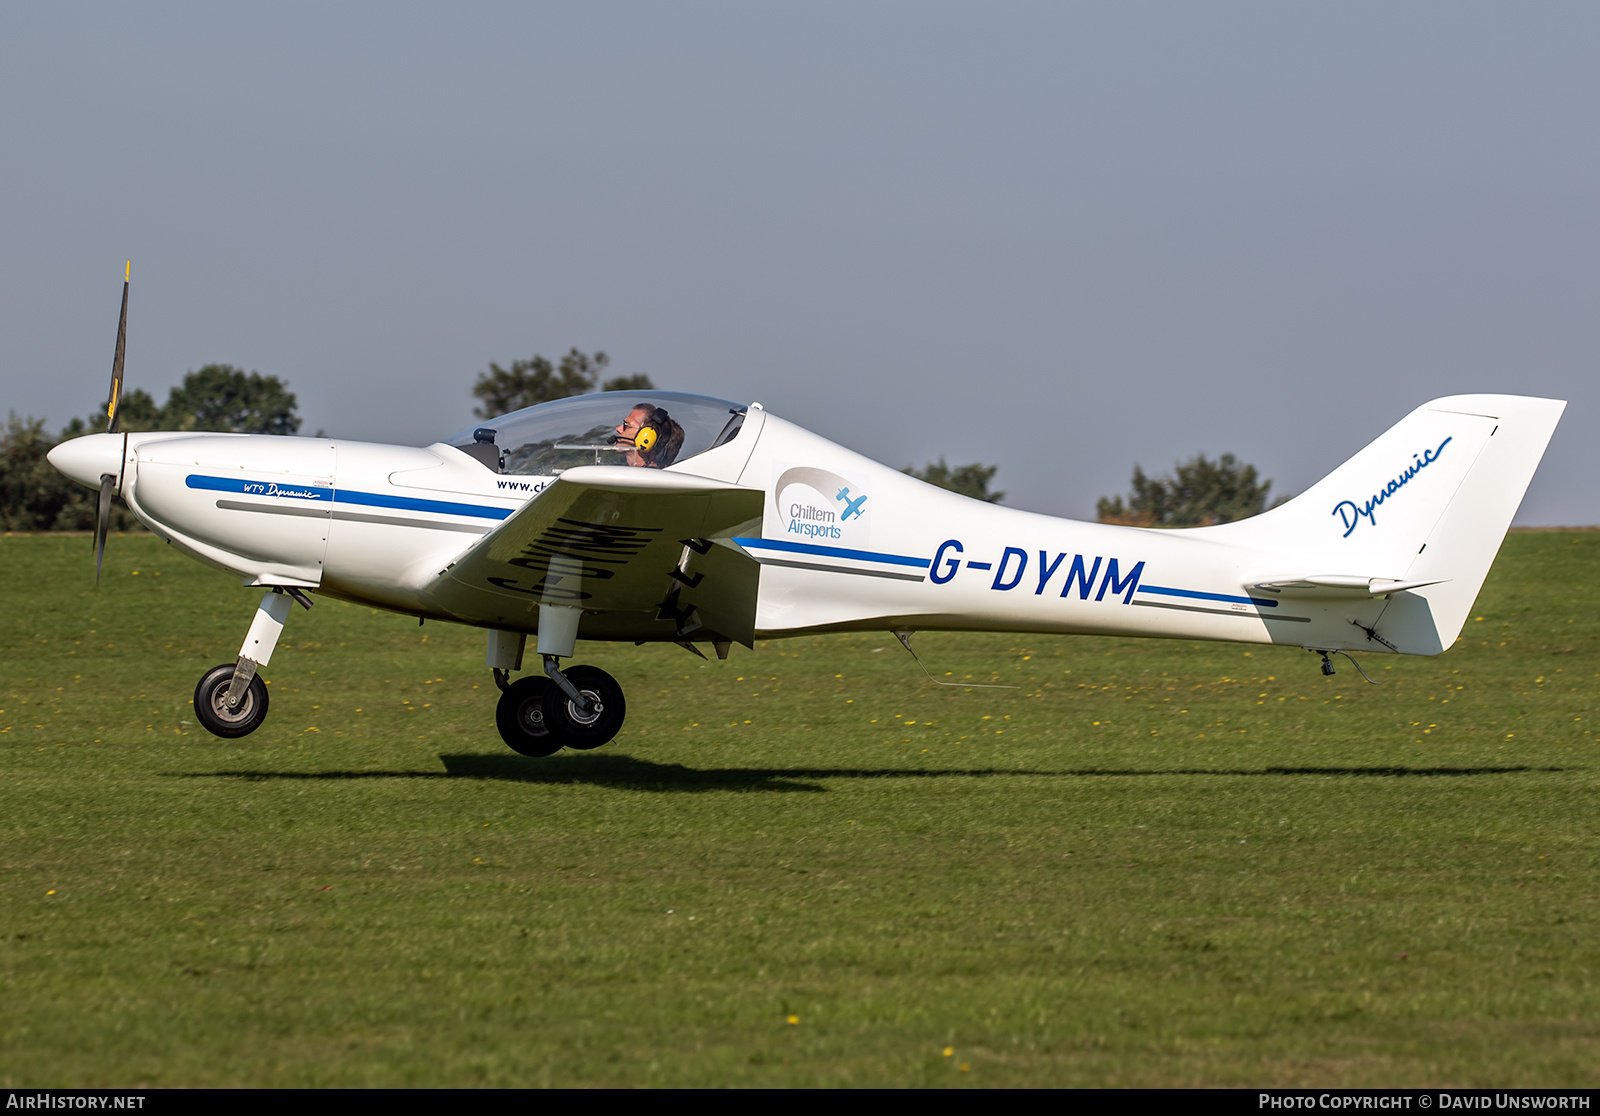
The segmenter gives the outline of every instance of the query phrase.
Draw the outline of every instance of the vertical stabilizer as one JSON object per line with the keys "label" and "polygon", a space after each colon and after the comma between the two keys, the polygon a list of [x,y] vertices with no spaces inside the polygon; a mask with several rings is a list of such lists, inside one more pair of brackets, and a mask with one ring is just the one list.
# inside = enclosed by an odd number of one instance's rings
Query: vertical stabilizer
{"label": "vertical stabilizer", "polygon": [[1248,520],[1202,530],[1215,540],[1254,549],[1270,567],[1260,571],[1275,578],[1307,578],[1303,594],[1365,597],[1368,583],[1432,583],[1389,595],[1378,626],[1386,646],[1408,653],[1438,654],[1456,640],[1565,407],[1564,401],[1504,395],[1461,395],[1434,400],[1418,408],[1316,485],[1282,506]]}

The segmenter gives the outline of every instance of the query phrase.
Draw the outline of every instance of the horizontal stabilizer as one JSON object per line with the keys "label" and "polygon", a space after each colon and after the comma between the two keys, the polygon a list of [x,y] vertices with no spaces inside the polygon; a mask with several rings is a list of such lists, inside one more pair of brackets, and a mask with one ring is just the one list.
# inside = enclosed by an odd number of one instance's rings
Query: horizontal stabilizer
{"label": "horizontal stabilizer", "polygon": [[1332,596],[1347,596],[1363,598],[1373,598],[1442,583],[1450,579],[1404,580],[1391,578],[1343,575],[1313,575],[1305,577],[1256,581],[1251,588],[1269,591],[1288,592],[1300,595]]}

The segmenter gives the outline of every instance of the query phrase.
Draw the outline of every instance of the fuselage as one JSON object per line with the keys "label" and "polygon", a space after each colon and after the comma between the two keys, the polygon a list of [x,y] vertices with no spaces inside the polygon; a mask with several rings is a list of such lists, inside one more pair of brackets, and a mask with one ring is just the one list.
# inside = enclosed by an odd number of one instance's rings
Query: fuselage
{"label": "fuselage", "polygon": [[[1470,605],[1481,571],[1462,604],[1428,588],[1386,596],[1363,585],[1414,576],[1435,557],[1417,558],[1449,525],[1440,515],[1474,458],[1464,447],[1451,459],[1448,441],[1487,443],[1502,420],[1421,409],[1390,433],[1403,450],[1448,428],[1445,449],[1407,474],[1417,487],[1392,494],[1381,524],[1341,525],[1338,496],[1370,487],[1395,456],[1382,439],[1296,503],[1238,525],[1171,531],[1078,522],[1010,509],[945,492],[754,407],[738,408],[715,440],[707,433],[666,469],[762,493],[762,515],[729,534],[739,553],[760,566],[752,630],[756,638],[848,630],[986,630],[1155,636],[1432,654],[1454,640],[1460,617],[1437,620],[1444,602],[1458,614]],[[504,630],[537,631],[538,607],[518,617],[478,615],[447,607],[437,590],[442,573],[530,502],[560,483],[561,468],[539,469],[557,450],[581,464],[618,461],[605,446],[560,442],[594,435],[604,397],[586,397],[588,433],[514,437],[519,448],[505,449],[516,415],[461,439],[420,448],[315,438],[161,432],[90,436],[61,445],[51,455],[58,468],[88,485],[114,473],[118,491],[139,518],[169,543],[254,585],[293,587],[402,613]],[[578,631],[582,638],[682,640],[655,612],[588,609]],[[711,432],[731,413],[720,400],[712,403]],[[668,399],[687,420],[692,396]],[[1428,513],[1405,519],[1405,501]],[[1503,526],[1480,564],[1486,571]]]}

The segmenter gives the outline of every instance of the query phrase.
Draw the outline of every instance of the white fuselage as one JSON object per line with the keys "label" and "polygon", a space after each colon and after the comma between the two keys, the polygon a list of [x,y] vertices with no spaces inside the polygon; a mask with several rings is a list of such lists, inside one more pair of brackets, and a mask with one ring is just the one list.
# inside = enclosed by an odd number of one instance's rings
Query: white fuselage
{"label": "white fuselage", "polygon": [[[1343,490],[1309,494],[1332,507],[1292,516],[1287,509],[1223,527],[1168,531],[1075,522],[987,504],[942,491],[753,407],[738,437],[669,468],[763,493],[763,515],[735,540],[761,566],[754,629],[759,639],[817,631],[922,629],[1121,634],[1424,653],[1442,651],[1457,631],[1434,613],[1470,607],[1438,596],[1430,613],[1430,589],[1384,596],[1330,584],[1284,581],[1308,574],[1400,580],[1416,574],[1442,511],[1408,524],[1404,501],[1422,506],[1425,485],[1460,485],[1474,457],[1448,448],[1404,474],[1412,490],[1389,485],[1391,506],[1369,525],[1337,515]],[[296,587],[394,611],[488,627],[537,630],[537,609],[519,623],[450,611],[429,591],[445,569],[557,478],[499,474],[448,444],[416,448],[323,439],[221,434],[142,433],[92,436],[58,446],[51,461],[84,484],[114,472],[120,493],[138,517],[168,542],[255,585]],[[622,615],[580,627],[580,635],[646,639],[670,638],[653,616],[640,614],[636,631]],[[1458,446],[1472,436],[1488,446],[1490,419],[1445,415]],[[1359,494],[1377,483],[1341,472],[1327,482]],[[1396,435],[1438,443],[1437,430]],[[1384,450],[1370,468],[1393,476]],[[1386,529],[1382,549],[1359,549]]]}

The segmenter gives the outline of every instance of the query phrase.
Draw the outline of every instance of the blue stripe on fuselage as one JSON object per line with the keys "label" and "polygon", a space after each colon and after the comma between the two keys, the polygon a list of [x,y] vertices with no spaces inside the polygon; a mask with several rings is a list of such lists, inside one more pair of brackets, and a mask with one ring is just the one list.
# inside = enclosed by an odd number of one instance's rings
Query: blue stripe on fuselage
{"label": "blue stripe on fuselage", "polygon": [[735,538],[734,542],[747,549],[764,549],[870,562],[907,566],[927,570],[932,560],[907,556],[771,539],[751,538]]}
{"label": "blue stripe on fuselage", "polygon": [[1231,603],[1252,604],[1264,607],[1277,607],[1279,602],[1274,600],[1235,595],[1212,593],[1174,588],[1145,585],[1141,584],[1137,592],[1151,594],[1217,601]]}
{"label": "blue stripe on fuselage", "polygon": [[186,486],[192,489],[229,492],[275,498],[314,501],[331,501],[335,503],[502,520],[513,514],[513,510],[451,501],[433,500],[308,485],[219,477],[191,474],[186,479]]}

